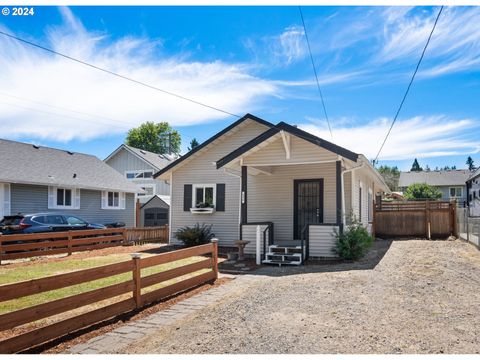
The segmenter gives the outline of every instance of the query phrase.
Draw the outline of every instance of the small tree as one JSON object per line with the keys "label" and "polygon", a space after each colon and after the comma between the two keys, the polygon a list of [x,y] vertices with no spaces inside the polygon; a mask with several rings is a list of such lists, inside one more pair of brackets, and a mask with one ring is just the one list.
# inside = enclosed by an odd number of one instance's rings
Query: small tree
{"label": "small tree", "polygon": [[415,158],[410,171],[420,171],[424,170],[420,166],[417,159]]}
{"label": "small tree", "polygon": [[197,147],[198,145],[199,147],[199,144],[197,140],[195,139],[197,138],[193,138],[190,143],[190,148],[189,146],[188,151],[190,151]]}
{"label": "small tree", "polygon": [[404,197],[409,200],[435,200],[440,199],[442,195],[441,191],[437,188],[433,186],[423,183],[414,183],[407,187],[404,193]]}
{"label": "small tree", "polygon": [[471,171],[475,170],[474,160],[470,157],[472,156],[468,156],[466,163],[468,165],[468,169]]}

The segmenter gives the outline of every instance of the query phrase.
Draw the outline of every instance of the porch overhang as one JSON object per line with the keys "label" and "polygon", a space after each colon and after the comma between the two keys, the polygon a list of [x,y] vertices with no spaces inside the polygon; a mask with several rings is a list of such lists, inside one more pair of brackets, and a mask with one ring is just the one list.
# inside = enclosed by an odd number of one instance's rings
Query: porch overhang
{"label": "porch overhang", "polygon": [[290,159],[292,154],[291,141],[291,135],[308,142],[339,156],[355,162],[359,159],[359,155],[349,150],[327,141],[283,122],[281,122],[250,141],[239,147],[217,161],[216,164],[217,169],[219,169],[237,161],[240,161],[240,166],[242,166],[242,157],[259,150],[277,139],[281,139],[285,150],[285,158]]}

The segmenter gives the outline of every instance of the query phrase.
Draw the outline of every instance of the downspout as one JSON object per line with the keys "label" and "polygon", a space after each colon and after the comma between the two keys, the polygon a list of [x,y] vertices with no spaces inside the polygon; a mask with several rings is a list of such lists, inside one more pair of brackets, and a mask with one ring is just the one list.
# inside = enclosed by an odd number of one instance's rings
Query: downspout
{"label": "downspout", "polygon": [[[342,190],[341,195],[342,193],[342,207],[343,211],[342,214],[342,221],[345,227],[346,223],[346,208],[345,195],[344,178],[344,174],[348,172],[352,172],[365,166],[365,164],[362,160],[361,165],[348,169],[342,171],[341,174],[341,184]],[[353,198],[353,193],[352,196]]]}

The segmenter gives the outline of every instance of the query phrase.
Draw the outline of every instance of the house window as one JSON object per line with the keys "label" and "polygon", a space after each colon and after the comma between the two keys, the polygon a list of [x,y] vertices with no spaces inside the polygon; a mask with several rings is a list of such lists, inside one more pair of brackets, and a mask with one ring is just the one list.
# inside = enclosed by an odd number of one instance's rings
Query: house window
{"label": "house window", "polygon": [[373,194],[371,189],[369,189],[368,194],[368,222],[371,222],[373,219]]}
{"label": "house window", "polygon": [[451,187],[450,190],[450,197],[455,198],[461,198],[462,196],[462,188],[460,187]]}
{"label": "house window", "polygon": [[155,187],[153,186],[141,186],[141,188],[146,192],[144,193],[139,193],[136,195],[141,196],[149,196],[154,195],[154,191]]}
{"label": "house window", "polygon": [[360,182],[359,189],[359,220],[361,223],[362,219],[362,185]]}
{"label": "house window", "polygon": [[132,171],[127,171],[126,170],[125,175],[128,180],[145,179],[149,179],[153,178],[153,175],[154,171],[152,170],[134,170]]}
{"label": "house window", "polygon": [[68,207],[72,206],[72,189],[61,188],[57,188],[57,192],[56,205],[60,207]]}
{"label": "house window", "polygon": [[193,185],[193,199],[192,208],[214,208],[216,197],[216,188],[215,184],[202,184],[200,185]]}
{"label": "house window", "polygon": [[80,190],[75,188],[55,187],[48,187],[48,209],[80,209]]}
{"label": "house window", "polygon": [[102,209],[125,209],[125,193],[121,192],[113,191],[103,191],[102,194]]}

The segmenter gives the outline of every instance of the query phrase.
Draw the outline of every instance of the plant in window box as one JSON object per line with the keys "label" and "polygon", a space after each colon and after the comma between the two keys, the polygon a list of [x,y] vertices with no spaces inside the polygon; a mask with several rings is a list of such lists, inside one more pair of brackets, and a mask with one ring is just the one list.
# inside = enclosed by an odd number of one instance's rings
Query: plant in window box
{"label": "plant in window box", "polygon": [[192,214],[193,213],[202,214],[210,214],[214,212],[214,205],[207,202],[204,202],[196,204],[195,208],[191,209]]}

